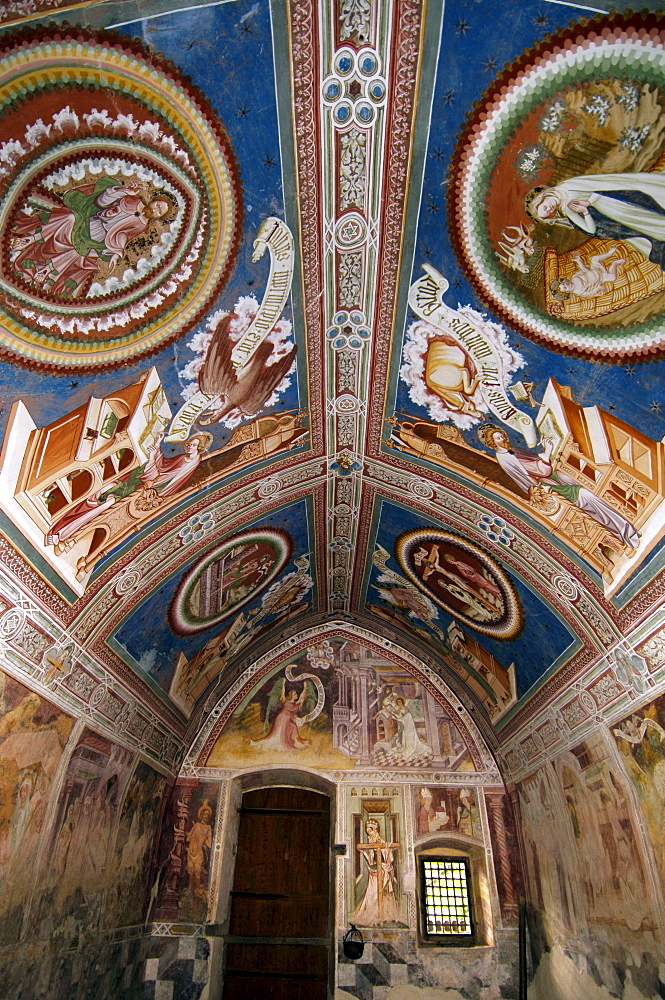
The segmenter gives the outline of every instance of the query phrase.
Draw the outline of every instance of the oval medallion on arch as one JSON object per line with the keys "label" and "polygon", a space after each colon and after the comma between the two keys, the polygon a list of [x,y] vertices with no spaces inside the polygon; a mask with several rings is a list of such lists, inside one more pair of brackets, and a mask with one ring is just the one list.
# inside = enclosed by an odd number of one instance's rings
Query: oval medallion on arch
{"label": "oval medallion on arch", "polygon": [[403,571],[416,586],[452,616],[481,633],[502,640],[514,639],[521,632],[523,625],[523,612],[518,594],[502,567],[479,546],[453,533],[440,529],[423,529],[408,531],[399,536],[395,544],[396,557]]}
{"label": "oval medallion on arch", "polygon": [[271,583],[288,562],[293,551],[293,543],[287,532],[273,528],[259,528],[241,532],[210,549],[183,577],[172,600],[169,610],[169,625],[179,635],[194,635],[222,622],[252,600]]}

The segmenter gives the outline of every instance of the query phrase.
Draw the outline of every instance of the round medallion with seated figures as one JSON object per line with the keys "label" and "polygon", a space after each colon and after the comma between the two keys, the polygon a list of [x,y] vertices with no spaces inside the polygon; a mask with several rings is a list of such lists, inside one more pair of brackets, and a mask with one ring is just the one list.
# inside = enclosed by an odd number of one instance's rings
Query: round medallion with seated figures
{"label": "round medallion with seated figures", "polygon": [[223,287],[235,258],[240,235],[242,211],[237,166],[227,135],[204,97],[170,64],[131,39],[66,27],[56,36],[38,30],[7,36],[0,51],[0,96],[4,140],[0,145],[0,350],[12,359],[37,368],[68,372],[114,367],[154,352],[197,322]]}

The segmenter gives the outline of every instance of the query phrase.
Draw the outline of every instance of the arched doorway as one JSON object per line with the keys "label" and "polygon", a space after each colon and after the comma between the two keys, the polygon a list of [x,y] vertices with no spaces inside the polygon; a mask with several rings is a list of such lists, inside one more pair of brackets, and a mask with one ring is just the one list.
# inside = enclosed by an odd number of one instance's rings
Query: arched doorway
{"label": "arched doorway", "polygon": [[327,795],[302,787],[272,786],[245,792],[241,801],[236,860],[226,944],[223,999],[229,1000],[327,1000],[330,974],[333,965],[332,942],[331,871],[331,802]]}

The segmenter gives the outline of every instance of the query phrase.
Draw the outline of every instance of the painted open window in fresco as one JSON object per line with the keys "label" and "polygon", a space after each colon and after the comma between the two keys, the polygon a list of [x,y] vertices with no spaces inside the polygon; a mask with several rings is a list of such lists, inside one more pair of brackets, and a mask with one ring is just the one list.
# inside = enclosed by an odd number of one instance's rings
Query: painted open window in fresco
{"label": "painted open window in fresco", "polygon": [[436,937],[438,943],[454,943],[462,939],[467,943],[473,939],[474,931],[472,917],[470,871],[467,858],[436,857],[428,856],[420,859],[422,913],[424,934],[429,941]]}

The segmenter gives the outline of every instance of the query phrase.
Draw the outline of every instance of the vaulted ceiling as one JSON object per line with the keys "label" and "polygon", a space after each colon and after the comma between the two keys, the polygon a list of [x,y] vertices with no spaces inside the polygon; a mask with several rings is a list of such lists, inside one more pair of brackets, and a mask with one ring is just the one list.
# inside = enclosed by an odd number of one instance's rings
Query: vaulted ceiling
{"label": "vaulted ceiling", "polygon": [[253,662],[305,634],[311,644],[350,626],[383,648],[403,650],[441,673],[493,744],[586,671],[662,602],[665,475],[663,378],[665,66],[661,19],[548,0],[509,4],[492,0],[339,0],[82,2],[6,0],[0,13],[1,379],[0,538],[0,630],[10,656],[38,681],[74,699],[100,725],[126,728],[148,750],[173,763],[224,692]]}

